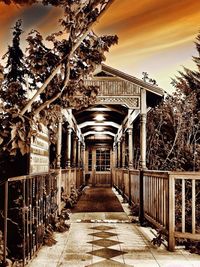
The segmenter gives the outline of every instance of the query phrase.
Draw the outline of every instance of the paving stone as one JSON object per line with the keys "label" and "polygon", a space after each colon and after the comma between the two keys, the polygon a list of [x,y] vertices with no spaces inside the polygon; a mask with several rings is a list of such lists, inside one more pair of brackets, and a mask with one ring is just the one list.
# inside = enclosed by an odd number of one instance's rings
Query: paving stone
{"label": "paving stone", "polygon": [[87,267],[129,267],[132,265],[127,265],[122,263],[116,262],[118,261],[109,260],[105,260],[100,262],[99,262],[86,266]]}
{"label": "paving stone", "polygon": [[90,252],[87,253],[93,255],[100,257],[108,259],[121,255],[125,254],[126,252],[118,250],[108,248],[105,248],[97,250]]}

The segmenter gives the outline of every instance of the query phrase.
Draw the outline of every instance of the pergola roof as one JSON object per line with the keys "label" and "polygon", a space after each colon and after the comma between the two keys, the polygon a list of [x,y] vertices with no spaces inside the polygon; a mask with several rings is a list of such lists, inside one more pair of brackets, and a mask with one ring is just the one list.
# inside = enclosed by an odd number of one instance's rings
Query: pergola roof
{"label": "pergola roof", "polygon": [[[147,83],[142,80],[115,69],[109,66],[102,64],[94,73],[92,79],[86,82],[97,82],[97,84],[103,84],[104,88],[100,89],[100,96],[109,100],[109,98],[120,98],[121,102],[110,103],[109,101],[104,103],[98,101],[97,104],[81,110],[73,110],[73,114],[77,122],[86,141],[90,139],[93,136],[95,136],[95,140],[99,138],[102,140],[101,136],[99,132],[97,132],[97,127],[99,126],[103,127],[102,136],[109,136],[110,140],[112,141],[117,133],[120,126],[128,115],[128,109],[127,105],[123,101],[124,97],[128,98],[135,97],[135,99],[139,101],[140,95],[140,88],[145,88],[147,91],[147,106],[152,107],[156,105],[161,99],[164,95],[164,90],[154,85]],[[119,82],[121,86],[125,84],[125,90],[123,95],[115,95],[120,90],[115,90],[114,86],[118,87]],[[105,119],[101,122],[97,122],[95,118],[97,114],[102,114]],[[109,90],[109,94],[105,95],[105,92],[107,92],[107,87]],[[113,96],[112,93],[112,82],[113,84]],[[140,103],[136,109],[139,110]],[[106,86],[106,81],[108,83]]]}

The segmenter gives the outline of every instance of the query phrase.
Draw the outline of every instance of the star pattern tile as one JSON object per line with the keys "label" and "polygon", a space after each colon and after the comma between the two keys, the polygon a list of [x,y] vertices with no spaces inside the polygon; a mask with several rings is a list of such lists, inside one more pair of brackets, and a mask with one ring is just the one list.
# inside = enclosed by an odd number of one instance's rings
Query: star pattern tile
{"label": "star pattern tile", "polygon": [[[101,231],[89,234],[91,236],[95,237],[99,237],[100,239],[87,242],[93,245],[102,247],[101,249],[93,250],[87,253],[94,256],[98,257],[103,258],[102,261],[94,263],[90,265],[86,266],[87,267],[114,267],[120,267],[125,266],[123,267],[128,267],[130,266],[117,261],[116,257],[126,254],[127,252],[122,251],[119,246],[119,250],[110,248],[109,247],[117,245],[122,243],[122,242],[109,239],[109,238],[114,236],[118,236],[118,234],[112,232],[113,229],[117,228],[113,227],[102,225],[98,225],[100,226],[93,227],[89,229]],[[115,258],[115,260],[111,260],[111,258]]]}
{"label": "star pattern tile", "polygon": [[116,245],[122,243],[122,242],[112,240],[106,239],[100,239],[96,240],[89,242],[88,243],[99,246],[104,247],[108,247]]}
{"label": "star pattern tile", "polygon": [[117,236],[117,234],[108,232],[101,231],[103,232],[93,233],[88,235],[91,235],[97,237],[104,238],[108,238],[113,236]]}
{"label": "star pattern tile", "polygon": [[121,255],[125,254],[127,253],[119,250],[118,250],[107,248],[102,248],[102,249],[91,251],[93,252],[88,252],[88,254],[89,254],[100,257],[108,259]]}
{"label": "star pattern tile", "polygon": [[131,265],[122,264],[122,263],[116,261],[110,260],[106,260],[99,262],[86,266],[87,267],[131,267]]}

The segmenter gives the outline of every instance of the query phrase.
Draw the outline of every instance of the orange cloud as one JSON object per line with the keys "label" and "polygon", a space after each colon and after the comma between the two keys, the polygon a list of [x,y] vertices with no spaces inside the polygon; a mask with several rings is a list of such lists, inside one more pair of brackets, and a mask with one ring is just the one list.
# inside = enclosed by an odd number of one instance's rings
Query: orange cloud
{"label": "orange cloud", "polygon": [[[195,53],[193,42],[200,28],[200,1],[196,0],[144,0],[140,1],[136,0],[115,0],[114,2],[95,27],[95,31],[100,34],[117,34],[119,37],[119,44],[111,49],[111,51],[107,56],[107,63],[130,74],[139,75],[144,70],[158,77],[159,86],[168,87],[170,82],[169,76],[173,76],[172,71],[179,70],[181,65],[193,66],[191,58]],[[0,4],[0,24],[4,26],[1,27],[0,38],[4,41],[0,43],[0,54],[8,43],[11,35],[10,28],[13,23],[26,7],[8,6]],[[34,27],[39,29],[46,36],[51,32],[56,30],[58,26],[58,20],[61,14],[60,9],[52,9],[47,12],[36,23]]]}

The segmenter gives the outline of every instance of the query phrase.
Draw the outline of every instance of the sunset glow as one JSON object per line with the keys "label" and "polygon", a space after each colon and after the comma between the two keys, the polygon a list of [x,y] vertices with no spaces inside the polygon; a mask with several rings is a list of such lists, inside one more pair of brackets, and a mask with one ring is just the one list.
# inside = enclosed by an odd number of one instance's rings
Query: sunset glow
{"label": "sunset glow", "polygon": [[[109,54],[107,54],[107,59],[106,64],[135,76],[141,79],[143,70],[148,72],[150,77],[156,79],[158,85],[167,91],[171,91],[170,78],[177,75],[177,71],[182,70],[182,65],[190,68],[194,68],[191,57],[196,55],[194,42],[200,28],[200,1],[192,0],[144,0],[140,1],[132,0],[116,0],[113,4],[95,27],[95,31],[100,34],[117,34],[119,37],[119,44],[111,49]],[[58,26],[58,21],[61,11],[57,9],[47,8],[42,7],[38,9],[35,6],[31,7],[7,6],[1,3],[0,6],[0,19],[1,27],[0,36],[1,40],[0,47],[0,57],[4,54],[10,42],[11,33],[10,29],[17,18],[22,17],[26,34],[33,28],[39,29],[42,33],[47,34],[56,30]]]}

